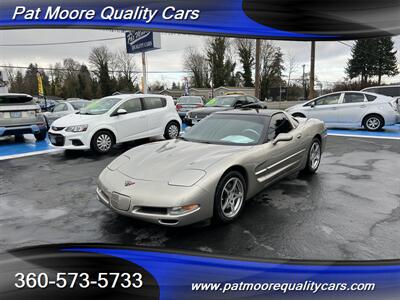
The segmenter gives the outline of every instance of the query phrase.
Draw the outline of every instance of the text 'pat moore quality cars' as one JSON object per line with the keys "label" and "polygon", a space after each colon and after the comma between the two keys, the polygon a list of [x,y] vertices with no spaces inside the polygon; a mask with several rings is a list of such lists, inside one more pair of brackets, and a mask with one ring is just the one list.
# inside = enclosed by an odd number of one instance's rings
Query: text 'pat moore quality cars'
{"label": "text 'pat moore quality cars'", "polygon": [[236,219],[240,214],[246,201],[274,182],[290,174],[303,170],[310,173],[315,173],[319,166],[326,139],[326,127],[322,121],[314,119],[295,119],[283,111],[247,109],[216,112],[193,127],[178,139],[151,143],[131,149],[110,163],[101,173],[98,180],[97,197],[100,202],[118,213],[131,217],[168,226],[183,226],[212,218],[218,222],[227,223]]}
{"label": "text 'pat moore quality cars'", "polygon": [[36,140],[41,141],[46,138],[47,128],[44,117],[38,104],[35,103],[32,96],[25,94],[4,93],[6,94],[0,94],[0,136],[8,136],[13,135],[18,137],[24,134],[34,134]]}
{"label": "text 'pat moore quality cars'", "polygon": [[178,138],[181,126],[181,121],[178,115],[172,98],[168,96],[145,94],[121,94],[103,98],[92,102],[82,109],[76,114],[70,114],[54,121],[49,131],[49,138],[52,144],[68,150],[80,150],[91,149],[98,153],[105,153],[109,152],[114,144],[162,135],[167,139]]}
{"label": "text 'pat moore quality cars'", "polygon": [[392,125],[397,123],[399,113],[396,99],[386,96],[367,92],[349,91],[337,92],[325,95],[309,101],[303,104],[295,105],[286,110],[296,117],[317,118],[325,122],[326,126],[332,128],[357,128],[364,127],[370,131],[377,131],[385,126]]}

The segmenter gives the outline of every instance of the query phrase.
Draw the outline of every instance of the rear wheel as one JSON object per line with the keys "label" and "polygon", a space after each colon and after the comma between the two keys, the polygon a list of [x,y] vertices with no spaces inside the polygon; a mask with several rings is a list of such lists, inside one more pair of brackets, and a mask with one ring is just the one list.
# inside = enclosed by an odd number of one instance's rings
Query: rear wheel
{"label": "rear wheel", "polygon": [[96,152],[100,154],[104,154],[109,152],[112,148],[115,142],[112,133],[106,130],[101,130],[94,135],[91,142],[91,149]]}
{"label": "rear wheel", "polygon": [[35,138],[37,141],[41,141],[45,140],[46,136],[47,136],[47,132],[44,131],[36,134],[34,134]]}
{"label": "rear wheel", "polygon": [[384,125],[384,121],[382,117],[378,115],[370,115],[366,117],[363,124],[366,130],[367,129],[369,131],[379,131]]}
{"label": "rear wheel", "polygon": [[233,221],[238,218],[243,209],[246,193],[246,186],[245,181],[243,177],[240,172],[235,171],[231,171],[224,175],[218,184],[214,200],[214,212],[213,216],[214,220],[220,223],[228,223]]}
{"label": "rear wheel", "polygon": [[179,123],[175,122],[176,121],[172,121],[168,123],[165,129],[164,136],[165,139],[175,139],[179,137],[180,127]]}
{"label": "rear wheel", "polygon": [[304,173],[310,174],[314,174],[317,170],[319,167],[321,159],[321,152],[322,154],[321,147],[321,143],[319,139],[318,138],[314,138],[311,144],[308,155],[307,160],[306,166],[303,170]]}

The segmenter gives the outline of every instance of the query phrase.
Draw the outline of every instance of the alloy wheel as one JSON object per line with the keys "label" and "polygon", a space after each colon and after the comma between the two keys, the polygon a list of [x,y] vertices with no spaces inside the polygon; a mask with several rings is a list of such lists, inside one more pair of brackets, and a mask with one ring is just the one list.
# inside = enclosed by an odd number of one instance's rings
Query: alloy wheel
{"label": "alloy wheel", "polygon": [[375,130],[379,128],[381,124],[381,120],[380,122],[379,118],[375,117],[371,117],[367,119],[366,123],[366,127],[370,130]]}
{"label": "alloy wheel", "polygon": [[318,167],[320,162],[321,156],[321,148],[319,142],[315,141],[312,145],[310,151],[310,167],[314,170],[316,170]]}
{"label": "alloy wheel", "polygon": [[177,125],[173,124],[171,124],[168,129],[168,134],[171,139],[177,138],[179,134],[179,129]]}
{"label": "alloy wheel", "polygon": [[106,134],[103,134],[99,135],[96,141],[97,148],[101,151],[104,152],[108,151],[111,148],[112,144],[112,140],[110,136]]}
{"label": "alloy wheel", "polygon": [[221,208],[223,215],[227,218],[232,218],[236,216],[239,212],[243,203],[244,193],[244,189],[242,181],[238,177],[233,177],[227,181],[223,188],[221,195]]}

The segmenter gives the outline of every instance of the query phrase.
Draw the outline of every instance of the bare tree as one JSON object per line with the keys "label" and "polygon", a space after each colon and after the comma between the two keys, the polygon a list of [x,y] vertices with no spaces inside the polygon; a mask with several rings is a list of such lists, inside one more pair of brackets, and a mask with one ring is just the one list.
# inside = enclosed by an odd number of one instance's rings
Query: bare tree
{"label": "bare tree", "polygon": [[287,58],[285,66],[287,73],[287,95],[288,99],[290,95],[290,86],[293,73],[295,73],[298,67],[298,63],[296,58],[292,53],[288,53],[287,56]]}
{"label": "bare tree", "polygon": [[209,75],[208,62],[206,57],[193,48],[188,48],[185,55],[184,60],[184,68],[188,70],[192,73],[191,78],[192,84],[196,87],[201,88],[209,86]]}
{"label": "bare tree", "polygon": [[120,49],[120,50],[116,52],[114,59],[114,67],[118,70],[119,76],[122,75],[125,81],[133,84],[137,79],[137,72],[136,70],[137,68],[133,55],[126,52],[125,49]]}

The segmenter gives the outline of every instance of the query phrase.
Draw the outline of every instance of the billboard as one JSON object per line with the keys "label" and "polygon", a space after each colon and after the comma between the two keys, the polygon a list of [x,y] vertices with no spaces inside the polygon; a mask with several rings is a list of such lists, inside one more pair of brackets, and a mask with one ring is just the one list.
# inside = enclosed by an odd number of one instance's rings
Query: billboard
{"label": "billboard", "polygon": [[161,48],[161,37],[159,32],[141,31],[130,31],[125,33],[127,53],[131,53],[132,54],[145,52]]}

